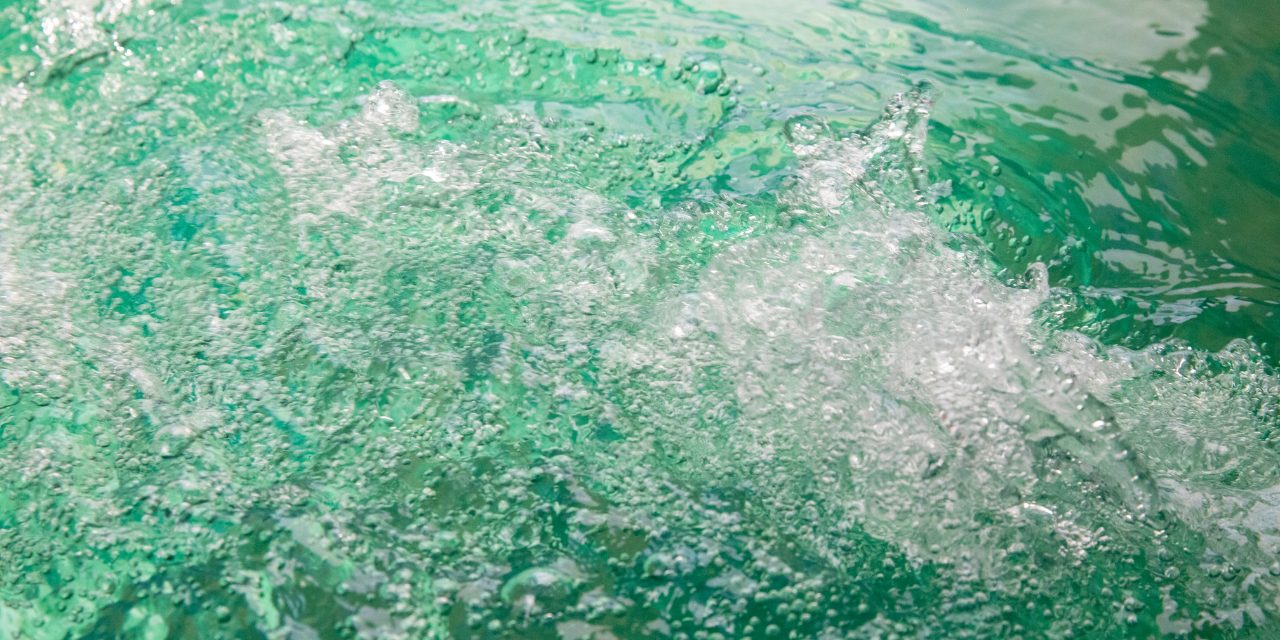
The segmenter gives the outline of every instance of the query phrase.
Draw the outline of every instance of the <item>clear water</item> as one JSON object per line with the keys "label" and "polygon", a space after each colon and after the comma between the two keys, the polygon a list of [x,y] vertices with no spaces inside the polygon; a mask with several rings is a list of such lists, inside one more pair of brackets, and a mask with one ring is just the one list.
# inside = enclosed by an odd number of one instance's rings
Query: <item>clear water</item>
{"label": "clear water", "polygon": [[688,0],[281,3],[46,0],[0,3],[0,638],[506,638],[1277,637],[1280,633],[1280,317],[1280,250],[1280,4],[1224,0],[1024,2]]}

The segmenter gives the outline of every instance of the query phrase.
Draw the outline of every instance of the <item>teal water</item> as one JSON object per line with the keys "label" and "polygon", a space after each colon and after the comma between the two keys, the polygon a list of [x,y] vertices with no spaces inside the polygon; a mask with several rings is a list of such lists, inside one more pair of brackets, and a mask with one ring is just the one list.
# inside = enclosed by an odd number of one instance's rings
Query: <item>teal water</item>
{"label": "teal water", "polygon": [[693,0],[689,2],[288,2],[0,1],[0,638],[536,638],[1275,637],[1280,634],[1280,317],[1280,38],[1280,5],[1226,0],[1023,2]]}

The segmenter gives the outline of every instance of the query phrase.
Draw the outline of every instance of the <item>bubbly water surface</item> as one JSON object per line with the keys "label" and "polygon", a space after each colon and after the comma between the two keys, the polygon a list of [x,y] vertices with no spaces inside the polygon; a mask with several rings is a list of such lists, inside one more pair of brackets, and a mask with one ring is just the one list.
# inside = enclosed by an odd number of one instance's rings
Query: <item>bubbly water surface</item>
{"label": "bubbly water surface", "polygon": [[998,2],[754,0],[223,2],[49,0],[0,3],[0,638],[507,638],[1276,637],[1280,632],[1280,380],[1275,372],[1280,269],[1277,166],[1280,120],[1274,5],[1236,2]]}

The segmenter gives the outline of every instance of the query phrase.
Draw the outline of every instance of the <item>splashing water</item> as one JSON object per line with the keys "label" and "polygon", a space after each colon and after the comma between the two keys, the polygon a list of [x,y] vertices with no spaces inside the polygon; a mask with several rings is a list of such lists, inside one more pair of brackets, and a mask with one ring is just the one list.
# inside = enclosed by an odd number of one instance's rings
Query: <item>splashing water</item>
{"label": "splashing water", "polygon": [[[1219,311],[1201,299],[1202,316],[1161,297],[1139,338],[1111,339],[1129,315],[1098,321],[1100,290],[1079,284],[1079,237],[1015,234],[1041,192],[1010,179],[1021,204],[1004,209],[957,166],[977,159],[934,146],[937,89],[891,77],[898,95],[878,94],[871,69],[906,64],[922,45],[905,27],[857,29],[806,4],[793,25],[759,23],[755,7],[676,9],[649,3],[280,5],[51,2],[4,9],[0,56],[0,376],[0,637],[338,637],[703,638],[1272,636],[1280,631],[1280,458],[1276,450],[1280,385],[1258,330],[1225,341],[1164,334],[1159,313],[1186,312],[1178,326],[1207,326]],[[837,65],[818,75],[803,60],[819,50],[796,25],[823,16],[836,21],[864,76]],[[753,58],[741,25],[752,23],[773,49]],[[1267,327],[1266,296],[1257,292],[1248,320]],[[812,96],[862,90],[860,105]],[[1158,295],[1135,284],[1131,307]]]}

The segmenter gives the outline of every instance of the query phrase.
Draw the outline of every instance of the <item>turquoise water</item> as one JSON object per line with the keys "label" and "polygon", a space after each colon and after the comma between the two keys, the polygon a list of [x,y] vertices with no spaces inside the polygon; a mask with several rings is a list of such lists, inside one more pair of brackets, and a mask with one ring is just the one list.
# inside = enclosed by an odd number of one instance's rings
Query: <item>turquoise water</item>
{"label": "turquoise water", "polygon": [[0,638],[506,638],[1275,637],[1280,634],[1280,340],[1280,161],[1280,5],[1239,2],[888,2],[295,2],[0,2]]}

